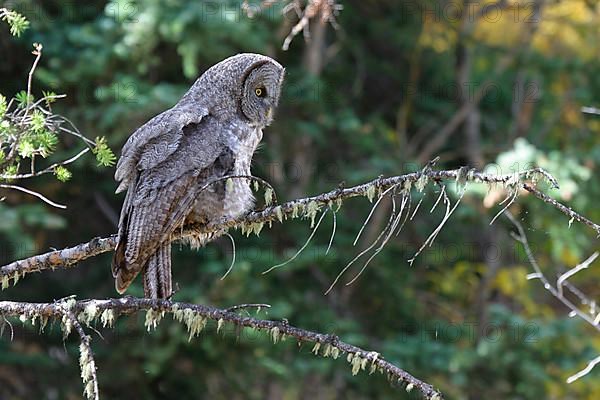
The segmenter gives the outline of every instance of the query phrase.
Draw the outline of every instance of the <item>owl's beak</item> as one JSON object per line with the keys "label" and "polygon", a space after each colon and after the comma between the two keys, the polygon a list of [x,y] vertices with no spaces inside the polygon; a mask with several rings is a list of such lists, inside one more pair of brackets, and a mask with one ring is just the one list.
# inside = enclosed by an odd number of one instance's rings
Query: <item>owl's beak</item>
{"label": "owl's beak", "polygon": [[267,121],[271,121],[272,120],[273,112],[273,107],[269,107],[267,113]]}

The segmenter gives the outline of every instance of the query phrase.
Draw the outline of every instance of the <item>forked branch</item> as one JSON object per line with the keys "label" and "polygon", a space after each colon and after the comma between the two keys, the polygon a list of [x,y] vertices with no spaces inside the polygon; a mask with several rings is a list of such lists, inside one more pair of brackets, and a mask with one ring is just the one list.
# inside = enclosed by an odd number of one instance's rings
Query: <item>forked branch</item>
{"label": "forked branch", "polygon": [[[536,259],[530,246],[524,229],[522,225],[508,210],[505,215],[514,226],[518,232],[512,234],[513,238],[523,246],[526,256],[534,271],[534,273],[528,275],[528,279],[539,279],[547,291],[564,305],[570,312],[570,316],[576,316],[587,323],[600,332],[600,312],[596,311],[595,302],[590,300],[573,285],[567,280],[590,266],[598,257],[600,253],[596,252],[581,263],[559,276],[555,284],[544,274]],[[589,362],[585,368],[567,379],[567,383],[571,383],[588,374],[600,361],[600,356]],[[566,297],[563,288],[563,286],[576,295],[581,304],[580,305]],[[584,305],[590,306],[589,312],[585,311],[582,307]]]}

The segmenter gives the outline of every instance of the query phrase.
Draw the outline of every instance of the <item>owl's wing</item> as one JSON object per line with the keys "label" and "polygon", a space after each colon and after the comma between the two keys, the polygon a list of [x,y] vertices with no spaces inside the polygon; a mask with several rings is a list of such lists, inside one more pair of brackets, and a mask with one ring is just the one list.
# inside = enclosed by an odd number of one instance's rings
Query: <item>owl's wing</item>
{"label": "owl's wing", "polygon": [[188,173],[170,182],[168,186],[156,188],[152,194],[152,198],[145,199],[137,193],[133,194],[131,203],[123,206],[128,208],[124,211],[123,224],[112,264],[113,274],[116,280],[116,287],[118,292],[123,293],[138,274],[143,269],[146,262],[182,221],[185,217],[185,210],[190,208],[195,197],[194,189],[197,179],[193,173]]}
{"label": "owl's wing", "polygon": [[132,134],[123,147],[116,169],[115,178],[120,183],[116,191],[118,193],[126,189],[137,176],[138,171],[151,169],[164,161],[178,149],[183,135],[183,128],[191,124],[199,124],[208,114],[208,110],[203,107],[193,108],[189,106],[178,107],[176,106],[156,116],[139,128]]}
{"label": "owl's wing", "polygon": [[[143,158],[138,162],[134,179],[130,184],[121,214],[118,242],[112,266],[118,292],[122,293],[141,270],[150,256],[166,241],[177,227],[181,226],[193,205],[199,190],[208,179],[232,166],[233,160],[228,147],[224,145],[221,133],[222,129],[214,118],[208,116],[199,123],[191,123],[182,127],[177,149],[157,163],[153,160],[145,163]],[[155,155],[146,149],[137,152],[143,156],[150,154]],[[140,167],[152,166],[144,170]]]}

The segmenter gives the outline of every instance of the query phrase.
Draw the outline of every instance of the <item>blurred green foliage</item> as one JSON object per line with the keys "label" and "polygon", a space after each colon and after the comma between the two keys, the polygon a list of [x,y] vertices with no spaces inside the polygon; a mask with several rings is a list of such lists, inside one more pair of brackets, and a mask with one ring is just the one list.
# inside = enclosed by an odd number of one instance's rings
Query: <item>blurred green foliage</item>
{"label": "blurred green foliage", "polygon": [[[32,80],[38,63],[42,55],[43,44],[33,43],[33,54],[35,59],[28,75],[27,90],[19,90],[9,101],[5,95],[0,94],[0,180],[10,182],[21,179],[26,179],[52,172],[60,182],[67,182],[73,174],[63,165],[73,162],[91,148],[97,159],[99,165],[112,166],[115,162],[116,158],[112,151],[107,145],[105,137],[99,137],[93,142],[81,135],[68,119],[53,113],[51,106],[57,99],[65,96],[58,96],[52,91],[42,91],[42,98],[37,101],[31,91]],[[47,158],[54,153],[59,142],[58,134],[70,134],[81,139],[89,147],[75,157],[59,161],[41,170],[36,167],[36,157]],[[6,21],[11,35],[18,37],[28,28],[29,22],[26,17],[17,11],[5,8],[0,8],[0,20]],[[11,189],[7,185],[3,189]],[[50,205],[51,201],[45,200]]]}
{"label": "blurred green foliage", "polygon": [[[600,220],[598,166],[600,162],[600,116],[581,113],[581,107],[600,105],[600,69],[597,40],[600,6],[583,0],[561,0],[548,3],[535,18],[531,2],[508,1],[509,7],[466,23],[452,12],[464,2],[410,1],[343,1],[337,30],[311,22],[311,42],[297,36],[286,53],[280,46],[297,19],[291,14],[282,17],[280,3],[249,19],[239,1],[121,1],[18,0],[6,5],[27,17],[31,28],[11,39],[8,25],[0,26],[0,94],[19,99],[31,64],[31,42],[43,43],[44,51],[33,87],[68,95],[52,108],[70,119],[89,138],[102,137],[95,144],[119,149],[133,129],[175,103],[201,72],[222,59],[238,52],[260,52],[277,58],[288,70],[277,121],[265,131],[264,146],[255,158],[253,173],[270,181],[282,201],[378,177],[421,169],[423,149],[476,91],[487,85],[489,89],[462,125],[434,151],[442,157],[439,167],[452,168],[467,164],[499,173],[512,173],[535,165],[543,167],[559,178],[562,190],[543,189],[594,220]],[[488,226],[507,194],[500,188],[472,188],[436,240],[410,267],[407,262],[443,218],[442,206],[429,214],[440,190],[431,183],[418,213],[372,262],[355,284],[344,286],[364,265],[359,261],[327,297],[323,294],[340,270],[383,229],[388,214],[377,212],[356,248],[351,244],[371,206],[364,198],[346,202],[337,215],[337,231],[331,253],[325,257],[332,221],[328,216],[309,247],[293,263],[264,276],[261,272],[293,255],[311,233],[307,221],[286,223],[263,231],[260,238],[235,235],[238,259],[232,272],[221,281],[232,257],[228,240],[220,240],[199,251],[174,246],[174,278],[180,287],[174,299],[226,307],[239,303],[264,302],[274,306],[260,317],[288,319],[294,325],[339,335],[343,340],[378,351],[386,358],[442,390],[451,399],[597,399],[600,394],[598,371],[569,386],[564,381],[600,352],[600,341],[592,329],[567,314],[536,281],[526,279],[530,269],[522,250],[509,236],[511,226],[501,219]],[[319,359],[289,341],[274,346],[266,335],[229,331],[217,335],[213,326],[189,343],[184,328],[166,318],[155,332],[146,333],[141,316],[121,318],[115,329],[93,334],[103,398],[312,399],[377,399],[418,397],[400,392],[380,376],[352,376],[346,362]],[[113,171],[85,156],[55,176],[32,179],[31,187],[69,206],[66,211],[53,209],[12,191],[0,206],[0,264],[53,248],[60,248],[114,232],[122,197],[114,195]],[[5,332],[0,343],[0,397],[8,399],[68,399],[81,397],[76,340],[69,337],[63,346],[58,326],[48,327],[42,336],[30,327],[13,323],[14,341]],[[599,244],[592,233],[530,196],[521,196],[513,209],[525,226],[536,257],[549,276],[579,263]],[[74,270],[37,274],[0,293],[0,299],[46,301],[74,294],[81,298],[115,297],[107,254],[84,262]],[[572,280],[592,299],[598,297],[598,263]],[[29,143],[63,158],[70,156],[49,137],[36,137]],[[97,159],[106,166],[115,161],[109,156]],[[142,295],[139,281],[129,294]],[[380,209],[390,211],[391,204],[383,202]],[[23,157],[33,150],[23,144]]]}

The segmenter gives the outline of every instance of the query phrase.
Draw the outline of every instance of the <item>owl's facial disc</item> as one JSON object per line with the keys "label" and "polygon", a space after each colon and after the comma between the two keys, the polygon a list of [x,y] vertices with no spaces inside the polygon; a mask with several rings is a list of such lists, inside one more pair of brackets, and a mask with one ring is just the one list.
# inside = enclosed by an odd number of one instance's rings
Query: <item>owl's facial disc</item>
{"label": "owl's facial disc", "polygon": [[253,123],[261,127],[269,125],[272,120],[274,112],[279,100],[284,71],[280,65],[270,62],[266,62],[252,68],[246,78],[244,82],[241,101],[241,109],[244,115]]}

